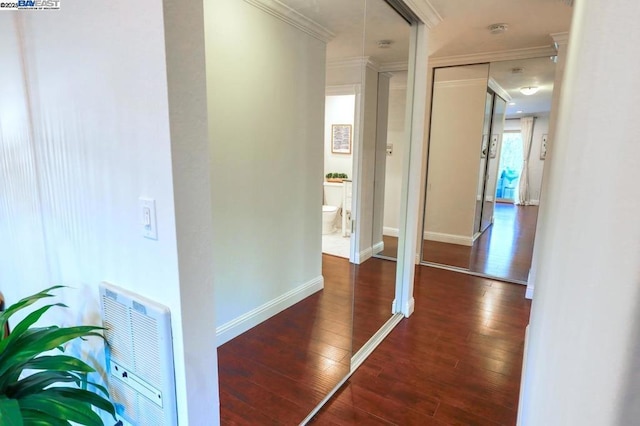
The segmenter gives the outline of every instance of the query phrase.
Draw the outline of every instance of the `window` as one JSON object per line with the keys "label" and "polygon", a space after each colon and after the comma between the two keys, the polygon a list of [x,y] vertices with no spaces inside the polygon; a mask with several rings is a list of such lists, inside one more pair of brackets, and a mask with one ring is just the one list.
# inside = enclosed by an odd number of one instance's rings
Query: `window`
{"label": "window", "polygon": [[504,131],[500,159],[500,164],[498,174],[498,182],[496,194],[496,198],[513,201],[516,197],[523,160],[523,156],[522,137],[520,131]]}

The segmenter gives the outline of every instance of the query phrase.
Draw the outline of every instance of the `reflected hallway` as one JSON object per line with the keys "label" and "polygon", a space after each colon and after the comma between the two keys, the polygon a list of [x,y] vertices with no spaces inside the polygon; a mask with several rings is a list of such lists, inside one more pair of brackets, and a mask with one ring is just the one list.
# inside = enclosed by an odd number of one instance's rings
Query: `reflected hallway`
{"label": "reflected hallway", "polygon": [[526,289],[522,286],[425,266],[418,266],[416,272],[415,291],[416,311],[409,319],[403,319],[345,384],[312,420],[312,425],[514,425],[516,421],[525,330],[529,317],[531,302],[523,297]]}
{"label": "reflected hallway", "polygon": [[526,283],[531,263],[538,212],[538,206],[519,206],[511,204],[497,202],[495,206],[493,223],[474,243],[473,247],[425,240],[423,248],[423,259],[428,262],[468,269],[473,272],[480,273],[504,279]]}
{"label": "reflected hallway", "polygon": [[[311,411],[349,371],[352,352],[360,348],[391,316],[391,305],[395,292],[395,263],[379,259],[370,259],[360,265],[350,264],[347,259],[323,254],[324,289],[310,296],[219,347],[218,351],[221,415],[221,424],[299,424]],[[352,304],[355,280],[355,300]]]}

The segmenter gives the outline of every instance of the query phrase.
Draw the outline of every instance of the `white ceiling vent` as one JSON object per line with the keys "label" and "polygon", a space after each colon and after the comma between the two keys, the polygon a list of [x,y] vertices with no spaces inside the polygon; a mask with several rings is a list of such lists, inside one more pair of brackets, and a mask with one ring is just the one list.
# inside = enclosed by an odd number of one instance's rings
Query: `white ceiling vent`
{"label": "white ceiling vent", "polygon": [[123,289],[108,283],[101,283],[100,290],[105,338],[107,342],[107,360],[109,372],[109,390],[111,398],[116,405],[120,416],[125,420],[135,426],[170,426],[177,425],[177,412],[175,392],[175,382],[170,312],[166,307]]}

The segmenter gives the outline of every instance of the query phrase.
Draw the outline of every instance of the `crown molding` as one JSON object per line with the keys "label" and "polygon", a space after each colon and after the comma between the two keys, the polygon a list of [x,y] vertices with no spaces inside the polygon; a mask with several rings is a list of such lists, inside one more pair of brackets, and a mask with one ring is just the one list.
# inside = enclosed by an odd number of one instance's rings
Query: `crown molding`
{"label": "crown molding", "polygon": [[427,64],[430,68],[446,66],[460,65],[500,61],[535,58],[537,57],[552,56],[556,54],[556,50],[551,46],[540,46],[535,47],[489,52],[476,53],[472,54],[450,56],[446,57],[430,57]]}
{"label": "crown molding", "polygon": [[569,39],[569,33],[567,32],[561,32],[557,33],[551,33],[550,36],[553,40],[556,46],[556,50],[560,45],[565,45],[568,43]]}
{"label": "crown molding", "polygon": [[480,85],[486,87],[487,85],[487,78],[475,78],[473,79],[465,79],[451,80],[435,82],[433,86],[444,88],[456,87],[471,86],[476,86]]}
{"label": "crown molding", "polygon": [[316,22],[285,5],[277,0],[243,0],[247,3],[294,27],[315,38],[325,43],[327,43],[335,37],[334,33]]}
{"label": "crown molding", "polygon": [[368,57],[359,57],[343,58],[331,60],[327,61],[327,69],[340,68],[367,67],[377,72],[380,71],[380,65],[367,56]]}
{"label": "crown molding", "polygon": [[325,87],[325,95],[329,96],[358,95],[361,91],[361,84],[349,84],[347,85],[331,85]]}
{"label": "crown molding", "polygon": [[488,88],[489,86],[492,90],[506,101],[509,102],[512,98],[506,90],[496,81],[491,77],[489,77],[488,84]]}
{"label": "crown molding", "polygon": [[430,29],[440,23],[443,19],[436,9],[432,6],[429,0],[402,0],[415,14],[425,25],[426,27]]}
{"label": "crown molding", "polygon": [[406,61],[399,61],[397,62],[391,62],[381,63],[379,64],[379,68],[380,72],[386,72],[407,71],[408,69],[408,62]]}

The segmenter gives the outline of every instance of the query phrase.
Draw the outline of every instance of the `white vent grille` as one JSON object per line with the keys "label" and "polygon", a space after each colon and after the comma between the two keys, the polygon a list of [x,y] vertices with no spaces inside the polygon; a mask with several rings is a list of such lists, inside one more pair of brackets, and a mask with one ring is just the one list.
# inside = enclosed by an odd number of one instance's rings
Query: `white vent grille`
{"label": "white vent grille", "polygon": [[103,283],[100,288],[106,340],[108,344],[109,386],[112,399],[118,406],[120,415],[134,426],[170,426],[177,425],[177,414],[175,394],[175,384],[170,314],[168,308],[137,295],[107,283]]}

